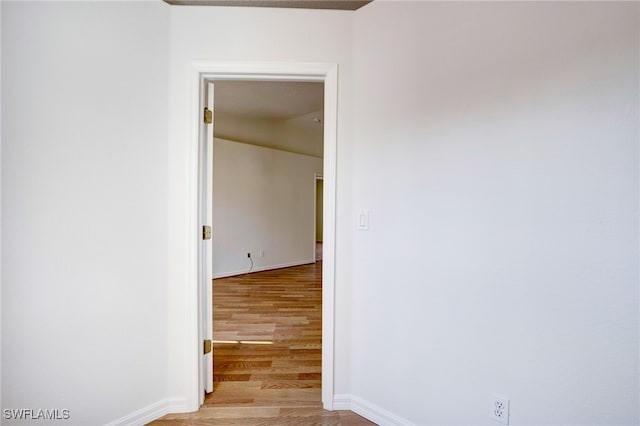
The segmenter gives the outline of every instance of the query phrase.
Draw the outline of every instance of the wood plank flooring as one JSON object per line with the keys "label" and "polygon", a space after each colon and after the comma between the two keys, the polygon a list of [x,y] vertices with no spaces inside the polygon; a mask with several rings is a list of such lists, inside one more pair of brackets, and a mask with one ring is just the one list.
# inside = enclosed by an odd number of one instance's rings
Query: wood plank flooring
{"label": "wood plank flooring", "polygon": [[321,408],[321,304],[322,298],[321,261],[314,264],[213,280],[214,322],[214,392],[206,396],[204,407],[195,413],[169,415],[149,424],[156,426],[201,425],[363,425],[376,425],[351,411],[326,411]]}

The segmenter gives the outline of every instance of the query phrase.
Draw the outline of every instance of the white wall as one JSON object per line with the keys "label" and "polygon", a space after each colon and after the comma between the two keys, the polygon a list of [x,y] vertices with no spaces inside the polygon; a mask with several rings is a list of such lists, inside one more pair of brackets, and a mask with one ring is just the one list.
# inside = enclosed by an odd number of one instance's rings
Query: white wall
{"label": "white wall", "polygon": [[246,253],[251,252],[253,261],[253,271],[258,271],[315,262],[314,190],[316,173],[322,174],[322,159],[216,138],[213,151],[213,228],[215,237],[213,241],[213,277],[231,276],[248,272],[251,265]]}
{"label": "white wall", "polygon": [[639,3],[517,2],[374,2],[354,14],[354,118],[353,205],[370,211],[370,231],[353,231],[352,255],[340,260],[352,263],[351,393],[415,424],[494,424],[488,418],[490,394],[499,393],[512,399],[512,424],[638,424],[638,231]]}
{"label": "white wall", "polygon": [[[187,231],[184,227],[186,214],[185,201],[187,151],[185,139],[189,137],[189,113],[192,103],[189,84],[194,60],[254,62],[320,62],[337,63],[339,68],[338,167],[337,174],[342,181],[338,188],[337,200],[338,218],[348,217],[350,201],[349,184],[349,166],[351,153],[349,149],[350,123],[351,30],[353,13],[348,11],[319,11],[294,9],[250,8],[175,7],[171,9],[170,69],[169,228],[169,253],[172,263],[169,273],[170,287],[170,340],[174,343],[170,349],[170,387],[172,395],[186,395],[190,392],[188,373],[185,369],[188,345],[187,332],[192,325],[185,321],[186,307],[191,305],[183,285],[189,269],[184,259]],[[349,240],[343,229],[350,224],[339,218],[337,225],[339,236],[336,269],[336,322],[346,324],[350,322],[348,300],[348,264],[340,259],[347,259]],[[336,330],[336,367],[335,388],[337,392],[347,393],[349,376],[348,328]]]}
{"label": "white wall", "polygon": [[[70,409],[69,425],[102,425],[166,398],[167,345],[167,187],[168,50],[169,6],[160,2],[66,2],[2,2],[2,408]],[[3,417],[2,424],[38,424],[32,420],[7,421]]]}

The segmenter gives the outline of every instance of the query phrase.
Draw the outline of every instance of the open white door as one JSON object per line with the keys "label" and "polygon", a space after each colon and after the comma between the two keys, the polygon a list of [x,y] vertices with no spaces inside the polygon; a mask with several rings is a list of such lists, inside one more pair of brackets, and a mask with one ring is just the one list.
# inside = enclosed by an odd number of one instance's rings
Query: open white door
{"label": "open white door", "polygon": [[200,150],[199,156],[200,160],[199,186],[200,198],[200,206],[199,213],[203,236],[200,252],[200,275],[199,279],[200,289],[200,333],[202,337],[203,347],[200,363],[200,371],[202,371],[200,405],[204,403],[204,395],[213,391],[213,358],[212,331],[213,327],[212,306],[212,236],[211,226],[212,222],[213,138],[213,114],[214,86],[212,82],[206,82],[204,92]]}

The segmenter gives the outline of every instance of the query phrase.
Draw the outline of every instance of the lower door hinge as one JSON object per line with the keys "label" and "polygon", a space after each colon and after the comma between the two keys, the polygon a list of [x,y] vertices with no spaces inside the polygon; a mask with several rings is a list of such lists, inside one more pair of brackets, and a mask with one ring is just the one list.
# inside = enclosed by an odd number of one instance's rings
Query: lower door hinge
{"label": "lower door hinge", "polygon": [[202,343],[204,343],[203,347],[204,347],[203,353],[206,355],[212,351],[212,341],[213,340],[207,339]]}

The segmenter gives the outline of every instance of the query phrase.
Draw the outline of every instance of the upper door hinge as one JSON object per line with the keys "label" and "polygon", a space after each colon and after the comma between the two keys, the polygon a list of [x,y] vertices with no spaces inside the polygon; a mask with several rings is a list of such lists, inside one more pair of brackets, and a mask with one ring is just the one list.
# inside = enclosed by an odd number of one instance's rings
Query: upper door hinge
{"label": "upper door hinge", "polygon": [[203,240],[207,240],[211,239],[212,234],[211,229],[211,227],[206,225],[203,225],[202,232],[202,236]]}
{"label": "upper door hinge", "polygon": [[204,117],[203,115],[204,123],[207,124],[211,124],[213,120],[213,116],[212,111],[207,108],[209,107],[205,107],[204,110]]}
{"label": "upper door hinge", "polygon": [[205,339],[203,343],[203,352],[205,355],[211,352],[212,350],[212,340],[208,339]]}

